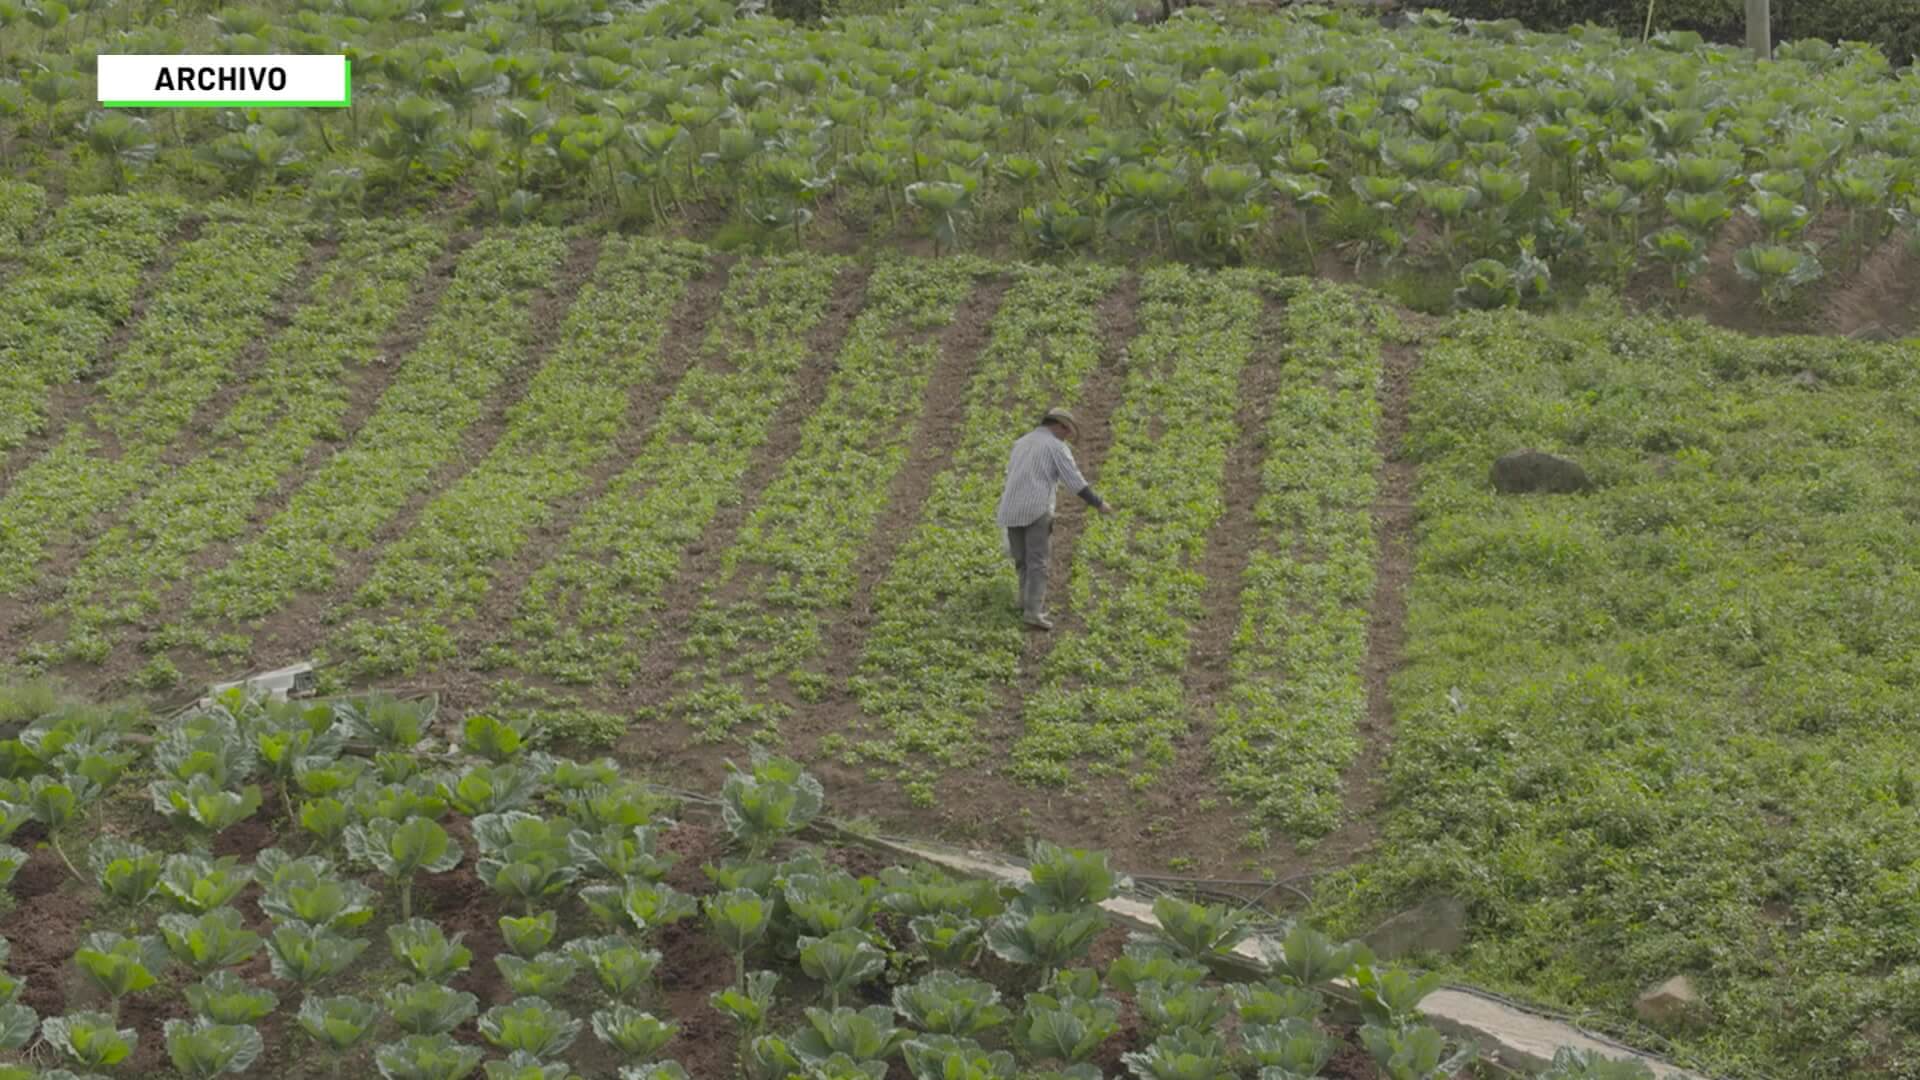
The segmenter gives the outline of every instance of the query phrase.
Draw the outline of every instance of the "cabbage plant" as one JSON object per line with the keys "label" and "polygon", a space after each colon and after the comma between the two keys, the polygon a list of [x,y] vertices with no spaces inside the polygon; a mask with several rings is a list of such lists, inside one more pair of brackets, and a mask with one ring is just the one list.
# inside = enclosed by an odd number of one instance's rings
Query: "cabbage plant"
{"label": "cabbage plant", "polygon": [[325,927],[290,920],[275,927],[266,940],[271,970],[275,977],[291,981],[304,988],[309,988],[345,972],[369,944],[364,940],[347,938]]}
{"label": "cabbage plant", "polygon": [[1234,1074],[1227,1055],[1225,1039],[1217,1033],[1195,1029],[1183,1029],[1157,1037],[1146,1049],[1122,1054],[1122,1060],[1139,1080],[1231,1080]]}
{"label": "cabbage plant", "polygon": [[1259,1071],[1264,1080],[1289,1080],[1316,1076],[1331,1058],[1335,1045],[1333,1038],[1306,1019],[1290,1019],[1278,1024],[1243,1026],[1240,1030],[1241,1055]]}
{"label": "cabbage plant", "polygon": [[884,1006],[871,1006],[859,1010],[837,1007],[830,1009],[808,1008],[805,1013],[807,1025],[789,1044],[793,1052],[804,1062],[816,1066],[837,1054],[843,1054],[856,1061],[882,1061],[897,1055],[910,1033],[892,1024],[892,1012]]}
{"label": "cabbage plant", "polygon": [[186,1021],[174,1019],[165,1022],[164,1033],[169,1058],[184,1080],[210,1080],[222,1074],[235,1074],[245,1072],[259,1056],[264,1045],[257,1030],[251,1026],[212,1024],[202,1020]]}
{"label": "cabbage plant", "polygon": [[914,983],[895,988],[892,998],[896,1011],[917,1029],[931,1034],[965,1036],[975,1035],[1006,1023],[1012,1015],[1001,1003],[999,991],[987,982],[948,971],[933,971]]}
{"label": "cabbage plant", "polygon": [[380,1010],[374,1003],[352,996],[325,997],[310,995],[303,999],[295,1018],[302,1031],[320,1047],[334,1056],[336,1076],[341,1056],[361,1045],[372,1033],[380,1016]]}
{"label": "cabbage plant", "polygon": [[1425,1026],[1398,1027],[1367,1024],[1360,1029],[1360,1040],[1386,1080],[1443,1080],[1454,1075],[1475,1057],[1472,1046],[1457,1048],[1451,1054],[1443,1036],[1433,1028]]}
{"label": "cabbage plant", "polygon": [[123,1062],[131,1056],[137,1044],[137,1034],[132,1028],[118,1029],[113,1017],[106,1013],[87,1011],[44,1019],[41,1026],[41,1036],[52,1047],[70,1060],[87,1069],[110,1068]]}
{"label": "cabbage plant", "polygon": [[616,1051],[627,1061],[636,1063],[655,1056],[679,1031],[679,1024],[662,1021],[651,1014],[628,1005],[617,1003],[611,1007],[597,1011],[591,1015],[591,1027],[595,1037]]}
{"label": "cabbage plant", "polygon": [[411,908],[413,877],[418,872],[439,873],[453,869],[464,856],[461,849],[437,822],[422,816],[412,816],[402,822],[378,817],[364,825],[348,826],[344,833],[347,850],[351,858],[371,867],[399,887],[402,920],[412,920]]}
{"label": "cabbage plant", "polygon": [[456,933],[449,938],[439,925],[427,919],[414,918],[388,927],[387,936],[392,955],[408,967],[418,979],[438,981],[467,970],[472,960],[472,951],[461,943],[465,933]]}
{"label": "cabbage plant", "polygon": [[122,1000],[128,995],[156,985],[158,975],[166,966],[168,955],[158,938],[150,936],[131,937],[113,932],[100,931],[88,934],[73,956],[84,978],[112,1001],[112,1016],[118,1018]]}
{"label": "cabbage plant", "polygon": [[134,842],[111,836],[101,836],[90,845],[88,855],[95,883],[109,899],[120,905],[136,907],[146,902],[158,888],[165,857]]}
{"label": "cabbage plant", "polygon": [[874,945],[871,935],[862,930],[847,928],[819,937],[802,936],[799,940],[799,961],[803,972],[823,984],[830,1005],[837,1009],[846,993],[886,971],[887,955]]}
{"label": "cabbage plant", "polygon": [[525,958],[503,953],[495,957],[496,966],[515,995],[548,997],[562,992],[578,971],[579,962],[577,956],[561,950],[550,950],[529,958]]}
{"label": "cabbage plant", "polygon": [[595,938],[577,939],[567,944],[567,950],[581,958],[602,989],[616,1001],[630,1001],[638,997],[650,984],[662,957],[658,950],[644,949],[622,935],[611,935]]}
{"label": "cabbage plant", "polygon": [[412,1035],[441,1035],[449,1033],[478,1013],[478,999],[470,993],[456,990],[436,982],[418,982],[394,987],[383,996],[382,1003],[389,1018],[400,1030]]}
{"label": "cabbage plant", "polygon": [[523,996],[508,1004],[494,1007],[481,1015],[478,1022],[480,1033],[491,1045],[504,1050],[522,1052],[543,1059],[559,1054],[571,1045],[581,1030],[582,1022],[537,996]]}
{"label": "cabbage plant", "polygon": [[189,1007],[196,1016],[215,1024],[230,1025],[253,1024],[269,1015],[277,1008],[278,998],[270,989],[251,986],[231,971],[215,971],[196,984],[187,986],[184,991]]}
{"label": "cabbage plant", "polygon": [[479,1066],[483,1053],[479,1048],[457,1044],[446,1034],[424,1035],[408,1035],[397,1042],[380,1046],[375,1052],[375,1066],[384,1080],[462,1080]]}
{"label": "cabbage plant", "polygon": [[804,828],[819,814],[825,799],[820,783],[791,759],[768,755],[757,749],[750,770],[742,770],[728,762],[729,774],[721,792],[723,821],[730,834],[756,856],[764,854],[775,842]]}
{"label": "cabbage plant", "polygon": [[174,854],[166,858],[158,884],[158,893],[177,910],[192,914],[202,914],[224,906],[231,902],[251,880],[251,874],[232,856],[213,857],[196,854]]}
{"label": "cabbage plant", "polygon": [[196,916],[177,913],[162,915],[158,921],[160,933],[168,951],[177,962],[197,975],[204,976],[216,969],[230,967],[245,962],[258,952],[262,940],[259,935],[245,928],[239,912],[231,908],[220,908]]}
{"label": "cabbage plant", "polygon": [[988,1051],[974,1040],[947,1034],[936,1034],[912,1038],[902,1045],[903,1057],[916,1080],[951,1080],[958,1077],[967,1080],[1012,1080],[1016,1075],[1015,1057],[1008,1051]]}

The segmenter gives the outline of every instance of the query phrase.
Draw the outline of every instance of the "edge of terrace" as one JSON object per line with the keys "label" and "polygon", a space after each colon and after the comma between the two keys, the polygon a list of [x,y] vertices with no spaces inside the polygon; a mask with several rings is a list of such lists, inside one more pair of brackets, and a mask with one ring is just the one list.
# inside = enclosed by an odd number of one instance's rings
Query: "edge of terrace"
{"label": "edge of terrace", "polygon": [[[1418,1009],[1437,1030],[1480,1046],[1483,1061],[1525,1075],[1546,1069],[1559,1049],[1586,1051],[1648,1066],[1659,1080],[1711,1080],[1707,1075],[1683,1069],[1657,1057],[1593,1035],[1580,1028],[1458,984],[1450,984],[1423,998]],[[833,833],[837,839],[874,847],[894,855],[931,863],[953,872],[1014,885],[1026,885],[1031,879],[1023,866],[990,853],[921,841],[907,841],[864,835],[823,820],[813,826]],[[1149,903],[1123,896],[1102,901],[1100,906],[1130,928],[1148,933],[1160,927]],[[1258,934],[1235,946],[1223,962],[1243,975],[1266,975]],[[1353,984],[1342,978],[1331,985],[1349,991]]]}

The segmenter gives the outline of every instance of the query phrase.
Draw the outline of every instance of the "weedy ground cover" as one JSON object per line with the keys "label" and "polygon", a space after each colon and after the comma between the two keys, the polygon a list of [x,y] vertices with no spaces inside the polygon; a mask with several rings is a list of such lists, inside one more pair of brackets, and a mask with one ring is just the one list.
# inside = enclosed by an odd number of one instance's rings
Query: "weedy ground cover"
{"label": "weedy ground cover", "polygon": [[1230,649],[1231,686],[1212,719],[1209,744],[1222,789],[1249,807],[1257,820],[1305,841],[1326,834],[1339,822],[1343,772],[1360,748],[1358,733],[1367,702],[1361,680],[1375,580],[1374,498],[1380,461],[1376,447],[1383,338],[1395,331],[1394,316],[1363,295],[1323,285],[1289,282],[1278,356],[1261,359],[1278,367],[1271,414],[1261,434],[1261,496],[1254,510],[1253,548],[1238,590],[1240,618]]}
{"label": "weedy ground cover", "polygon": [[482,662],[491,667],[522,665],[569,684],[630,680],[640,648],[651,636],[660,596],[681,564],[685,547],[700,536],[723,505],[746,496],[738,488],[756,450],[766,441],[776,413],[792,393],[796,375],[809,360],[808,335],[824,315],[836,277],[847,267],[841,260],[813,257],[784,257],[734,266],[713,325],[703,329],[698,360],[663,406],[644,448],[583,512],[553,556],[537,570],[516,599],[510,636],[489,648]]}
{"label": "weedy ground cover", "polygon": [[233,558],[198,582],[181,634],[191,634],[200,648],[217,654],[245,646],[227,635],[234,622],[258,619],[282,608],[299,592],[327,588],[351,553],[367,550],[376,533],[455,451],[464,432],[480,418],[486,398],[524,357],[533,330],[529,309],[537,291],[549,282],[567,247],[559,230],[531,227],[490,232],[466,251],[420,345],[402,359],[402,367],[366,424],[294,493],[289,504],[235,552]]}
{"label": "weedy ground cover", "polygon": [[350,621],[334,635],[331,651],[346,658],[357,672],[373,675],[412,671],[423,664],[451,660],[456,654],[453,625],[470,616],[487,592],[500,563],[520,550],[531,530],[550,519],[555,503],[586,485],[588,470],[607,456],[627,420],[630,388],[656,375],[667,323],[690,278],[703,266],[703,248],[614,238],[603,243],[594,276],[570,305],[555,348],[533,378],[525,397],[508,415],[507,428],[482,462],[427,506],[411,530],[386,549],[355,598],[356,607],[376,612]]}
{"label": "weedy ground cover", "polygon": [[[0,593],[18,595],[35,584],[38,567],[49,547],[81,534],[94,515],[116,509],[161,472],[161,453],[184,432],[195,410],[227,383],[242,352],[264,332],[267,318],[308,252],[307,228],[287,218],[249,216],[225,219],[217,212],[198,237],[183,247],[127,346],[100,382],[100,397],[89,414],[72,418],[53,446],[26,467],[0,498],[0,530],[9,540],[0,554]],[[79,373],[71,369],[50,374],[70,379]]]}
{"label": "weedy ground cover", "polygon": [[[1103,854],[1036,842],[1025,888],[955,878],[926,866],[886,866],[863,850],[817,846],[802,837],[825,807],[821,785],[792,761],[758,755],[719,791],[719,824],[676,818],[680,806],[611,763],[550,756],[531,747],[540,734],[470,715],[451,743],[431,706],[380,697],[278,705],[232,693],[157,728],[140,712],[65,703],[39,687],[2,687],[0,707],[21,735],[0,741],[6,834],[46,842],[32,853],[0,843],[0,931],[0,1078],[69,1078],[81,1072],[203,1080],[231,1074],[398,1080],[785,1078],[1084,1080],[1107,1077],[1305,1080],[1313,1076],[1449,1080],[1473,1055],[1423,1023],[1416,1008],[1438,978],[1376,962],[1364,945],[1338,943],[1297,922],[1263,949],[1265,978],[1226,983],[1208,965],[1256,929],[1248,911],[1163,896],[1153,905],[1161,930],[1120,939],[1099,903],[1132,885]],[[1645,1079],[1568,1060],[1554,1080]]]}
{"label": "weedy ground cover", "polygon": [[[1603,309],[1582,318],[1461,317],[1427,347],[1416,378],[1411,447],[1420,465],[1417,553],[1380,851],[1322,894],[1348,918],[1389,897],[1441,889],[1467,900],[1477,939],[1457,960],[1457,973],[1623,1021],[1644,986],[1686,972],[1701,989],[1712,1018],[1704,1028],[1668,1033],[1706,1064],[1732,1075],[1858,1076],[1876,1074],[1915,1032],[1914,868],[1920,864],[1909,716],[1920,626],[1911,601],[1920,566],[1915,527],[1920,420],[1913,349],[1811,339],[1748,340],[1690,323],[1646,324]],[[1574,454],[1598,485],[1582,497],[1510,498],[1493,495],[1485,476],[1492,457],[1528,445]]]}
{"label": "weedy ground cover", "polygon": [[1191,624],[1201,616],[1199,558],[1223,509],[1221,488],[1228,449],[1238,435],[1236,419],[1241,370],[1250,358],[1263,305],[1257,274],[1236,272],[1205,276],[1183,267],[1163,267],[1142,275],[1139,336],[1128,346],[1123,402],[1112,418],[1113,444],[1101,470],[1101,490],[1121,510],[1089,520],[1066,584],[1076,625],[1046,654],[1039,687],[1022,705],[1023,733],[1013,749],[1012,774],[1033,781],[1064,785],[1081,768],[1089,775],[1127,775],[1131,784],[1144,785],[1172,759],[1172,741],[1192,724],[1182,688]]}
{"label": "weedy ground cover", "polygon": [[[156,258],[181,219],[184,207],[177,200],[145,197],[96,197],[72,200],[57,210],[37,243],[15,254],[21,263],[6,275],[7,304],[0,306],[0,450],[11,450],[45,428],[48,391],[91,370],[115,326],[128,316],[145,266]],[[17,210],[37,201],[23,194],[14,204]]]}
{"label": "weedy ground cover", "polygon": [[47,198],[45,190],[38,185],[17,180],[0,180],[0,262],[18,259],[25,253],[46,209]]}
{"label": "weedy ground cover", "polygon": [[231,409],[213,426],[209,452],[170,472],[139,497],[121,523],[101,534],[65,581],[53,610],[67,617],[65,653],[75,656],[96,655],[109,648],[123,626],[154,620],[169,592],[189,574],[194,557],[209,545],[243,536],[257,505],[290,477],[316,443],[336,434],[348,402],[347,387],[379,358],[379,346],[447,237],[444,226],[394,221],[350,223],[343,228],[337,251],[294,312],[290,324],[275,335],[260,370]]}
{"label": "weedy ground cover", "polygon": [[765,691],[779,679],[803,696],[819,694],[819,674],[808,669],[821,659],[824,622],[848,607],[857,578],[857,562],[886,503],[891,482],[906,461],[941,345],[933,334],[947,325],[989,265],[974,259],[926,260],[894,259],[877,267],[867,289],[868,306],[855,321],[841,350],[824,401],[803,427],[799,446],[764,493],[725,556],[695,615],[683,650],[688,665],[679,675],[697,685],[669,707],[715,737],[743,724],[774,727],[785,706]]}
{"label": "weedy ground cover", "polygon": [[1008,442],[1053,404],[1074,405],[1101,358],[1103,300],[1121,279],[1116,271],[1080,267],[1033,269],[1022,274],[1006,293],[967,393],[967,418],[952,464],[934,480],[920,522],[901,548],[874,597],[874,615],[853,689],[869,722],[867,729],[829,742],[829,751],[850,740],[854,753],[892,767],[893,778],[913,785],[916,801],[931,802],[931,783],[941,771],[978,765],[988,750],[981,724],[1000,707],[1003,690],[1015,681],[1026,632],[1008,612],[1011,578],[1003,543],[992,523],[1004,476]]}

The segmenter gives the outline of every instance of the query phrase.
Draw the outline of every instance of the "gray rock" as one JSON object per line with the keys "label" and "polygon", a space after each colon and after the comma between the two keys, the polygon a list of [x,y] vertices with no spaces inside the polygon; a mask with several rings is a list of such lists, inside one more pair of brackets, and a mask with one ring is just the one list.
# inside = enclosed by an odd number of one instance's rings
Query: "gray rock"
{"label": "gray rock", "polygon": [[1823,382],[1818,374],[1810,370],[1802,370],[1791,378],[1792,384],[1799,388],[1811,390],[1820,388]]}
{"label": "gray rock", "polygon": [[1642,993],[1635,1001],[1634,1008],[1636,1014],[1641,1020],[1657,1027],[1671,1027],[1694,1022],[1702,1018],[1705,1012],[1705,1003],[1687,976],[1677,975]]}
{"label": "gray rock", "polygon": [[1417,906],[1392,916],[1368,933],[1363,940],[1379,959],[1389,960],[1420,953],[1451,953],[1465,945],[1466,904],[1453,896],[1439,895],[1427,899]]}
{"label": "gray rock", "polygon": [[1496,490],[1504,494],[1545,493],[1562,494],[1583,491],[1591,485],[1583,468],[1572,460],[1533,449],[1527,449],[1503,455],[1494,462],[1490,472],[1490,479]]}

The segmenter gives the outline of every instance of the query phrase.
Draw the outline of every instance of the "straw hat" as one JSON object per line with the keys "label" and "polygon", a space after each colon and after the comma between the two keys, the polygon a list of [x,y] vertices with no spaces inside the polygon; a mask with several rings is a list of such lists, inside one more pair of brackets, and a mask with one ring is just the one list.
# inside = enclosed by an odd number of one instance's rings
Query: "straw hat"
{"label": "straw hat", "polygon": [[1042,424],[1051,422],[1058,423],[1066,427],[1070,435],[1077,435],[1077,423],[1072,413],[1064,408],[1055,407],[1048,410],[1041,420]]}

